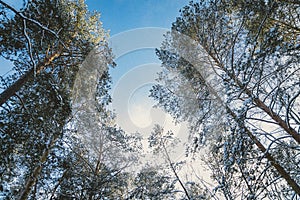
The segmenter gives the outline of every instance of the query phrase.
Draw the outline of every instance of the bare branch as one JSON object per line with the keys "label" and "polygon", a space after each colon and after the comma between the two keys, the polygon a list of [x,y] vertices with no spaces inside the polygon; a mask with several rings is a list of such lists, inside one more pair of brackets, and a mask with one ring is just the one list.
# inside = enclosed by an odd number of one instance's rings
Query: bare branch
{"label": "bare branch", "polygon": [[26,20],[38,26],[42,29],[52,34],[53,35],[58,39],[61,44],[62,45],[67,49],[68,49],[65,45],[60,39],[59,35],[54,31],[50,29],[44,25],[37,21],[31,18],[29,18],[24,15],[8,4],[4,2],[1,0],[0,0],[0,4],[2,4],[2,5],[10,10],[20,17],[24,20]]}
{"label": "bare branch", "polygon": [[29,37],[26,30],[26,21],[27,20],[23,19],[23,26],[24,26],[23,28],[24,34],[26,38],[28,45],[28,50],[29,54],[34,70],[34,77],[36,74],[36,65],[33,57],[32,50],[32,45]]}

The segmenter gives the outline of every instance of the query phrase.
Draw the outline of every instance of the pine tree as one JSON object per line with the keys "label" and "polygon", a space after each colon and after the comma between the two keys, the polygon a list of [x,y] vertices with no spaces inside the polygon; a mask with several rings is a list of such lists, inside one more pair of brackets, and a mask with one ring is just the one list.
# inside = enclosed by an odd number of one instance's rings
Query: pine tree
{"label": "pine tree", "polygon": [[79,66],[90,52],[94,48],[110,61],[110,52],[106,44],[107,33],[102,29],[98,13],[90,13],[83,1],[64,1],[49,0],[45,1],[29,1],[25,8],[19,11],[0,0],[1,12],[1,38],[0,42],[1,56],[13,62],[15,73],[1,79],[1,84],[4,90],[0,95],[1,103],[0,119],[1,129],[1,170],[2,194],[9,199],[13,198],[24,199],[30,198],[34,199],[38,196],[42,196],[47,192],[46,188],[55,183],[56,179],[51,179],[52,176],[58,176],[64,167],[63,161],[69,152],[65,150],[63,140],[65,129],[65,125],[70,119],[72,115],[71,99],[73,85]]}
{"label": "pine tree", "polygon": [[[297,42],[299,35],[299,4],[288,1],[261,1],[257,3],[245,1],[200,1],[196,3],[192,2],[181,10],[181,14],[172,25],[172,32],[167,35],[165,41],[157,52],[158,57],[162,62],[163,70],[159,77],[160,84],[153,87],[151,96],[178,120],[187,120],[190,124],[190,132],[191,144],[188,149],[192,153],[198,151],[200,146],[209,144],[212,152],[211,161],[217,159],[215,166],[222,163],[222,170],[215,168],[212,174],[219,184],[216,189],[221,189],[227,199],[243,198],[256,199],[266,196],[270,198],[279,197],[289,199],[300,194],[299,179],[299,145],[300,141],[299,126],[299,46]],[[214,162],[209,162],[212,167]]]}

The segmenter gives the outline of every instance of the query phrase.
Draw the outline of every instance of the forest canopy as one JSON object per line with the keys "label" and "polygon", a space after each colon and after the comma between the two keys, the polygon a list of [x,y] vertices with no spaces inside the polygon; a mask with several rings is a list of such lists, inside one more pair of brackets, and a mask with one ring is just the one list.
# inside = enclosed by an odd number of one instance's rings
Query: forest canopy
{"label": "forest canopy", "polygon": [[21,8],[17,9],[4,1],[0,0],[0,56],[14,64],[12,72],[0,78],[0,142],[0,198],[9,199],[196,199],[300,199],[300,2],[291,0],[259,0],[255,1],[241,0],[204,0],[192,1],[181,9],[169,32],[164,35],[164,41],[155,52],[161,63],[161,70],[158,74],[157,82],[150,91],[150,97],[178,123],[188,122],[188,140],[186,147],[186,159],[203,163],[211,179],[209,184],[192,170],[185,172],[189,165],[185,160],[174,162],[170,156],[179,141],[171,130],[155,125],[148,139],[149,150],[165,162],[156,166],[141,162],[144,152],[141,133],[127,133],[116,123],[115,114],[109,106],[113,100],[110,95],[111,85],[110,68],[115,67],[114,56],[109,45],[109,33],[101,26],[100,13],[89,11],[84,0],[43,0],[25,1]]}
{"label": "forest canopy", "polygon": [[209,146],[209,158],[204,159],[212,170],[213,178],[219,183],[215,190],[221,190],[226,199],[264,199],[299,199],[299,146],[300,140],[299,127],[300,123],[299,106],[300,101],[299,32],[299,3],[292,1],[206,1],[192,2],[181,10],[181,14],[172,25],[172,31],[166,35],[166,39],[161,48],[157,50],[157,54],[162,63],[162,70],[159,75],[158,84],[152,88],[151,95],[158,103],[178,121],[187,120],[190,125],[190,133],[191,143],[188,147],[189,154],[197,154],[202,148]]}

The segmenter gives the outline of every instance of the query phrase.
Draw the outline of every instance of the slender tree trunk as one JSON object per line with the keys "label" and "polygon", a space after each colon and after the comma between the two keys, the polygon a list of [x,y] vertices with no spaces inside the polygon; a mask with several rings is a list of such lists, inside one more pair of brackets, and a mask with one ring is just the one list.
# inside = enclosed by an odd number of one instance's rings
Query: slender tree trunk
{"label": "slender tree trunk", "polygon": [[166,154],[167,160],[176,178],[184,191],[185,194],[188,200],[189,198],[189,200],[192,198],[189,195],[189,194],[186,188],[183,183],[179,177],[179,176],[176,171],[174,167],[168,152],[164,144],[162,146]]}
{"label": "slender tree trunk", "polygon": [[39,63],[36,68],[36,72],[33,68],[27,72],[22,76],[14,83],[0,94],[0,106],[2,106],[5,102],[19,91],[24,84],[34,77],[35,73],[37,74],[39,73],[48,65],[55,59],[60,56],[60,52],[56,52],[54,53],[48,57],[45,58],[43,62]]}
{"label": "slender tree trunk", "polygon": [[[246,133],[260,150],[263,152],[265,157],[269,160],[271,164],[277,171],[281,176],[281,177],[285,179],[289,186],[299,195],[300,195],[300,187],[297,183],[289,174],[276,160],[268,151],[264,146],[250,130],[242,124],[240,124],[238,116],[229,108],[227,104],[225,104],[215,89],[206,80],[202,75],[200,71],[198,71],[200,76],[203,80],[208,88],[210,93],[215,96],[216,100],[225,108],[228,114],[230,114],[237,123],[244,128],[244,129]],[[256,102],[257,106],[266,112],[267,112],[285,131],[288,127],[284,121],[277,115],[272,111],[262,102],[259,99],[255,100],[254,98],[254,102]],[[240,88],[247,92],[246,93],[246,94],[251,95],[250,90],[244,88]],[[293,136],[293,129],[289,128],[289,134],[290,132]],[[214,61],[218,64],[217,59],[213,57]],[[236,77],[230,77],[233,78],[238,78]],[[235,79],[234,79],[232,80],[239,81]],[[299,139],[299,134],[297,138]],[[271,115],[274,114],[274,116]],[[223,66],[218,66],[221,67]]]}
{"label": "slender tree trunk", "polygon": [[51,140],[48,146],[40,158],[40,160],[38,164],[34,169],[32,173],[28,178],[22,191],[20,195],[19,200],[26,200],[28,197],[31,191],[33,186],[35,185],[42,170],[43,166],[42,166],[47,160],[47,158],[50,152],[58,137],[58,135],[55,135]]}
{"label": "slender tree trunk", "polygon": [[[269,160],[271,164],[277,171],[286,181],[297,194],[300,195],[300,187],[296,182],[296,181],[292,179],[288,172],[285,171],[285,170],[275,159],[268,151],[264,146],[252,133],[248,128],[243,125],[241,125],[244,129],[246,133],[256,145],[264,154],[265,157]],[[235,119],[236,122],[240,121],[239,120],[235,113],[228,107],[226,107],[231,116]]]}
{"label": "slender tree trunk", "polygon": [[[230,79],[234,81],[240,89],[242,91],[250,97],[251,97],[257,106],[259,108],[265,112],[268,115],[287,133],[294,138],[295,141],[299,144],[300,144],[300,134],[298,134],[296,130],[291,127],[276,113],[271,109],[262,101],[258,98],[253,96],[253,95],[250,89],[243,85],[236,75],[233,73],[228,72],[228,71],[219,61],[215,56],[209,53],[208,53],[209,55],[218,66],[230,77]],[[207,49],[206,48],[206,52],[209,52]]]}

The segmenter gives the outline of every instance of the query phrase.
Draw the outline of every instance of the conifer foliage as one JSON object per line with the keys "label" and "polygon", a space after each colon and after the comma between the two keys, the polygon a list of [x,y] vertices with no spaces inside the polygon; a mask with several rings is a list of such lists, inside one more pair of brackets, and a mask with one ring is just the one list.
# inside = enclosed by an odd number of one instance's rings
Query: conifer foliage
{"label": "conifer foliage", "polygon": [[197,2],[191,2],[181,10],[181,14],[172,25],[172,31],[166,35],[161,48],[157,50],[157,54],[162,63],[162,69],[158,79],[159,84],[152,88],[151,95],[158,103],[178,121],[189,121],[191,143],[188,147],[188,153],[193,154],[200,151],[202,145],[210,148],[210,155],[205,159],[213,172],[213,177],[217,183],[215,191],[222,191],[222,195],[228,199],[262,199],[266,197],[273,199],[286,199],[299,198],[300,192],[299,164],[300,124],[299,106],[300,102],[300,76],[299,57],[300,53],[299,38],[300,34],[299,29],[300,23],[299,19],[300,3],[293,1],[247,1],[215,0],[209,1],[201,0]]}

